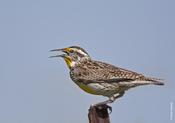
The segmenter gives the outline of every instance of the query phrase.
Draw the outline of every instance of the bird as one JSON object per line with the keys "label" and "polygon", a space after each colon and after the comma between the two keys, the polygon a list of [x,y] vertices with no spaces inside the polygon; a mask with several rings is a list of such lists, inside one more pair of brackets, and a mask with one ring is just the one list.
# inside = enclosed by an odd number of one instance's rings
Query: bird
{"label": "bird", "polygon": [[80,88],[86,92],[91,94],[104,96],[109,98],[107,100],[94,104],[94,106],[103,105],[105,105],[113,102],[117,99],[123,96],[127,90],[138,86],[147,85],[164,85],[164,83],[162,79],[155,78],[151,77],[148,77],[140,73],[118,67],[111,64],[100,61],[95,61],[97,60],[92,59],[86,50],[79,46],[72,46],[64,48],[49,50],[52,51],[61,52],[64,54],[59,54],[52,56],[49,57],[51,58],[56,57],[60,57],[64,59],[70,71],[69,70],[70,77],[74,83],[80,87]]}

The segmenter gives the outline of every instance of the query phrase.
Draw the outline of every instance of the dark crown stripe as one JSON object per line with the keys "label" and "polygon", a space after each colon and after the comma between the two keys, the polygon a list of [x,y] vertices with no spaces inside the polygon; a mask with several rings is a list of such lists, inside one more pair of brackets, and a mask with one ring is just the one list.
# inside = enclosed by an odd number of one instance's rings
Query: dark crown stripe
{"label": "dark crown stripe", "polygon": [[88,55],[88,53],[82,48],[78,46],[72,46],[69,48],[74,48],[78,49],[82,51]]}

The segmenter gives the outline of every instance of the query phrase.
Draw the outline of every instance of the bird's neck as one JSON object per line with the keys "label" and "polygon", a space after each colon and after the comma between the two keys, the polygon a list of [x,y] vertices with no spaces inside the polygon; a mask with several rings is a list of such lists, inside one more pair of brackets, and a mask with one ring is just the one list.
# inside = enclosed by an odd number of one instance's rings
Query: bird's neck
{"label": "bird's neck", "polygon": [[83,57],[79,60],[80,62],[83,61],[91,60],[91,58],[89,57]]}
{"label": "bird's neck", "polygon": [[81,64],[84,62],[91,60],[91,58],[89,57],[82,57],[82,58],[76,61],[66,61],[66,63],[69,69],[74,68],[76,65]]}

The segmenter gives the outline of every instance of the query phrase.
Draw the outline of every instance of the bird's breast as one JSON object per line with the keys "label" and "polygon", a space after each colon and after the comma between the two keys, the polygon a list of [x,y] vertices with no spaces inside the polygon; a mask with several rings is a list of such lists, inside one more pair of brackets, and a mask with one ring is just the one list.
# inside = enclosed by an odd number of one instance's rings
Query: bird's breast
{"label": "bird's breast", "polygon": [[88,83],[87,85],[81,82],[76,82],[77,85],[83,90],[88,93],[98,95],[97,90],[95,87],[91,86],[90,87]]}
{"label": "bird's breast", "polygon": [[117,93],[118,93],[119,89],[118,84],[101,83],[95,82],[91,82],[89,83],[77,81],[76,76],[75,76],[73,71],[70,71],[70,76],[73,81],[83,90],[88,93],[96,95],[101,95],[109,97],[114,94]]}

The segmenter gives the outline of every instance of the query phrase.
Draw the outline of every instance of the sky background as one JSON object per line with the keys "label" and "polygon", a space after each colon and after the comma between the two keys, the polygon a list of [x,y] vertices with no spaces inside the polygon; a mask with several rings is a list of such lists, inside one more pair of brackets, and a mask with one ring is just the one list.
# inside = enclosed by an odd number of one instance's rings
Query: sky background
{"label": "sky background", "polygon": [[[130,90],[121,98],[111,105],[114,109],[111,115],[111,123],[171,123],[175,122],[175,75],[175,6],[175,1],[169,0],[108,0],[63,0],[32,0],[28,1],[24,0],[1,0],[0,3],[0,123],[88,123],[87,115],[89,106],[94,103],[108,99],[104,97],[91,95],[86,93],[81,90],[73,83],[69,77],[69,70],[62,59],[50,59],[47,57],[54,54],[47,51],[52,50],[50,49],[67,47],[73,45],[79,45],[86,49],[93,59],[104,61],[121,67],[139,72],[146,75],[165,79],[165,86],[147,86],[135,88]],[[170,103],[173,102],[173,120],[170,120]]]}

